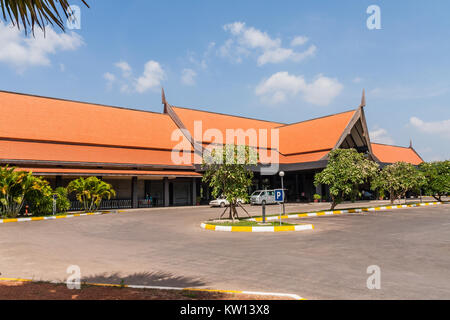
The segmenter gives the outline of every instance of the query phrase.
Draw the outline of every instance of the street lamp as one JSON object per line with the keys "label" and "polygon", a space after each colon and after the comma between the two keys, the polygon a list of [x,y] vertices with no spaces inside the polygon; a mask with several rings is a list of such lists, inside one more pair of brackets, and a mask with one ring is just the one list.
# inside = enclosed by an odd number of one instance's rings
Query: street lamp
{"label": "street lamp", "polygon": [[284,180],[283,178],[285,175],[284,171],[280,171],[279,174],[279,175],[281,178],[281,183],[283,195],[283,215],[285,215],[285,204],[284,206],[285,201],[285,197],[284,184]]}

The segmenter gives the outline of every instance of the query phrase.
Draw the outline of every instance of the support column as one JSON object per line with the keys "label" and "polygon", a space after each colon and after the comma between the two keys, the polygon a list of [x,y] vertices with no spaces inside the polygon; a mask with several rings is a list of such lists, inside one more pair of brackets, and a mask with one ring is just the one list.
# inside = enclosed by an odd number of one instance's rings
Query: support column
{"label": "support column", "polygon": [[132,183],[131,190],[132,190],[131,194],[132,204],[132,208],[138,208],[138,192],[137,177],[132,177]]}
{"label": "support column", "polygon": [[169,207],[170,202],[169,187],[169,183],[168,178],[164,178],[163,180],[164,196],[164,205],[165,207]]}
{"label": "support column", "polygon": [[62,176],[56,176],[55,187],[56,188],[64,186],[62,184]]}
{"label": "support column", "polygon": [[197,201],[197,193],[196,182],[196,178],[193,178],[192,181],[192,205],[195,206]]}
{"label": "support column", "polygon": [[296,202],[300,199],[299,190],[299,183],[298,174],[295,174],[295,197],[294,201]]}

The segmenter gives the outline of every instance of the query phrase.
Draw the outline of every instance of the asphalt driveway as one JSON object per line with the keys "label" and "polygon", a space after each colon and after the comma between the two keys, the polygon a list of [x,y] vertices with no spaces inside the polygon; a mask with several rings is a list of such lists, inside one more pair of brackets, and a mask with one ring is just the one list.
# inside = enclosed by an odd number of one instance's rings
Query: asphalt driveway
{"label": "asphalt driveway", "polygon": [[[44,280],[64,280],[67,276],[66,270],[69,265],[79,265],[84,279],[97,282],[140,284],[191,287],[195,286],[228,289],[294,293],[308,299],[450,299],[450,205],[435,207],[399,209],[360,215],[337,216],[302,219],[315,225],[315,231],[269,234],[223,233],[203,230],[199,226],[200,221],[220,215],[221,209],[200,208],[166,209],[57,220],[0,225],[0,277],[23,277]],[[366,289],[367,268],[370,264],[381,267],[381,290]],[[276,213],[280,208],[271,206],[268,213]],[[259,212],[260,208],[252,208],[253,213]],[[297,211],[289,207],[288,212]]]}

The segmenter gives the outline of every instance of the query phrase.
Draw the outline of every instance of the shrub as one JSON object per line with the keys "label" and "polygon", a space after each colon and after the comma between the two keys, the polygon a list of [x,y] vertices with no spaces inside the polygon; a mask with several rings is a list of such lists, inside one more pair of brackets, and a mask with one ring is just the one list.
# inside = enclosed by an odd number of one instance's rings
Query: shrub
{"label": "shrub", "polygon": [[[33,197],[33,193],[39,193],[46,194],[48,191],[48,182],[46,185],[45,181],[37,177],[33,176],[31,172],[18,171],[16,168],[11,168],[7,167],[0,167],[0,214],[5,216],[14,218],[20,213],[24,205],[26,197]],[[45,208],[45,199],[41,199],[43,202],[37,205]]]}
{"label": "shrub", "polygon": [[75,193],[77,200],[82,204],[83,208],[86,212],[91,212],[96,210],[100,207],[102,199],[106,198],[110,199],[111,197],[115,197],[116,194],[114,190],[111,185],[101,180],[96,177],[89,177],[85,179],[81,178],[77,179],[70,182],[66,190],[70,193]]}
{"label": "shrub", "polygon": [[25,198],[26,199],[26,203],[29,207],[30,212],[34,215],[47,215],[52,213],[53,209],[53,191],[51,187],[48,182],[40,178],[35,177],[35,183],[38,188],[34,187],[28,193]]}
{"label": "shrub", "polygon": [[58,213],[62,213],[66,212],[70,209],[71,205],[71,204],[68,198],[68,192],[66,188],[63,187],[59,187],[55,189],[54,193],[56,196],[56,208]]}

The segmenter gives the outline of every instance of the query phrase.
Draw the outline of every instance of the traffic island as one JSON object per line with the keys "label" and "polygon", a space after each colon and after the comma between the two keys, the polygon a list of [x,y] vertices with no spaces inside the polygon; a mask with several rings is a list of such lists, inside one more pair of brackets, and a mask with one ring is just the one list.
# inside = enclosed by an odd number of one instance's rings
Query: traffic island
{"label": "traffic island", "polygon": [[[266,217],[266,221],[279,221],[281,217],[281,219],[293,219],[306,218],[327,216],[349,214],[362,214],[377,211],[383,211],[388,210],[409,208],[442,205],[444,202],[427,202],[423,203],[419,203],[399,205],[380,206],[374,207],[360,208],[346,209],[330,211],[307,212],[305,213],[292,213],[285,215],[271,215]],[[255,217],[247,220],[250,221],[260,222],[264,219],[261,217]]]}
{"label": "traffic island", "polygon": [[291,224],[287,223],[271,222],[263,224],[255,221],[241,220],[237,222],[227,221],[210,221],[201,223],[201,228],[206,230],[228,232],[253,232],[257,233],[266,232],[285,232],[300,231],[313,230],[314,226],[311,224]]}

